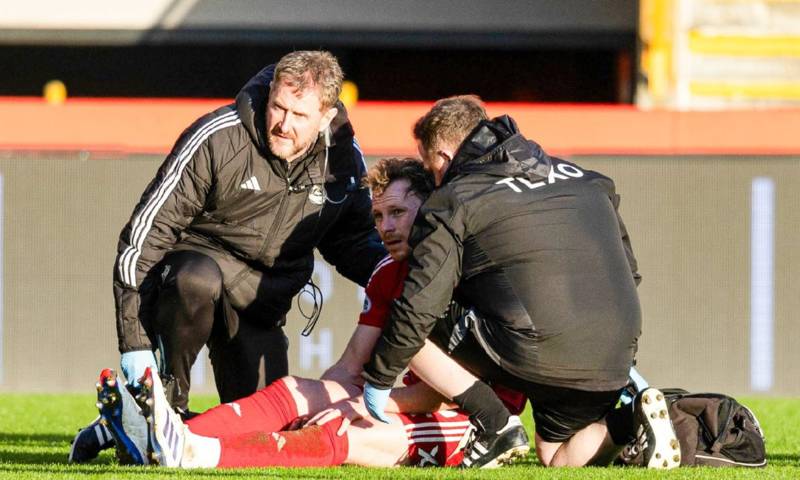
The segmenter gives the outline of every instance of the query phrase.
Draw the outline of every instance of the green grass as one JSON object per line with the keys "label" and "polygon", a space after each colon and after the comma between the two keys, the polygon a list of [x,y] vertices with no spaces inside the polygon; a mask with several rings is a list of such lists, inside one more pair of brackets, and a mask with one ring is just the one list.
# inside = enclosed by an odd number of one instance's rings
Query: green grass
{"label": "green grass", "polygon": [[[538,465],[533,456],[521,464],[492,471],[466,471],[431,468],[373,469],[353,467],[290,469],[264,469],[185,471],[148,467],[119,467],[110,452],[105,452],[91,464],[70,466],[66,461],[70,441],[79,426],[87,424],[96,416],[93,395],[34,395],[2,394],[0,398],[0,477],[25,479],[42,478],[115,478],[143,480],[168,477],[229,479],[236,478],[332,478],[363,479],[384,478],[394,480],[424,478],[537,478],[580,479],[693,478],[759,478],[800,478],[800,399],[744,398],[744,402],[756,412],[767,435],[768,468],[755,470],[731,469],[687,468],[664,472],[633,468],[546,469]],[[195,398],[191,408],[201,410],[214,404],[213,398]]]}

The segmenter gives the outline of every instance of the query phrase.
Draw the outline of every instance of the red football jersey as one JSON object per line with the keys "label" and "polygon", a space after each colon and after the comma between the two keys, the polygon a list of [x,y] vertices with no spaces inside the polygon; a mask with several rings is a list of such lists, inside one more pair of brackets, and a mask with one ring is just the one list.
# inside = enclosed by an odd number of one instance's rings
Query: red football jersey
{"label": "red football jersey", "polygon": [[[403,284],[408,272],[408,261],[396,261],[388,255],[378,263],[369,280],[365,290],[365,296],[364,307],[360,315],[359,324],[383,328],[389,317],[392,302],[402,294]],[[524,409],[527,399],[523,394],[496,384],[493,389],[512,414],[519,415]],[[408,372],[402,382],[407,385],[421,381],[412,372]]]}
{"label": "red football jersey", "polygon": [[365,289],[365,297],[363,309],[360,315],[359,324],[383,328],[388,318],[392,303],[396,299],[402,294],[403,283],[408,272],[408,265],[406,261],[396,261],[388,255],[378,263],[371,276]]}

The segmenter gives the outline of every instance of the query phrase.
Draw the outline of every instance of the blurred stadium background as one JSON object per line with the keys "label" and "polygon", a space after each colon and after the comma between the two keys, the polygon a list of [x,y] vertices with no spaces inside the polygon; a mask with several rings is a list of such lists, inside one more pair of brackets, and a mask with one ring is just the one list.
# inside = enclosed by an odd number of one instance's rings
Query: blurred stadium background
{"label": "blurred stadium background", "polygon": [[[800,354],[794,343],[800,336],[800,196],[800,0],[407,0],[270,1],[142,0],[137,2],[28,0],[1,4],[0,34],[0,182],[0,391],[88,391],[101,367],[117,365],[111,278],[117,236],[144,188],[179,133],[198,116],[229,101],[254,73],[292,49],[325,48],[338,55],[350,83],[345,100],[369,162],[386,155],[414,155],[410,126],[440,96],[474,92],[489,102],[490,114],[511,113],[525,134],[551,152],[613,176],[622,196],[621,212],[631,233],[644,280],[639,289],[645,316],[639,356],[640,369],[655,385],[743,394],[800,395]],[[304,321],[297,309],[311,307],[301,296],[287,326],[292,373],[315,376],[337,358],[352,329],[361,304],[361,293],[319,261],[315,278],[326,294],[321,321],[308,339],[299,334]],[[207,362],[195,367],[195,385],[201,390],[214,391]]]}

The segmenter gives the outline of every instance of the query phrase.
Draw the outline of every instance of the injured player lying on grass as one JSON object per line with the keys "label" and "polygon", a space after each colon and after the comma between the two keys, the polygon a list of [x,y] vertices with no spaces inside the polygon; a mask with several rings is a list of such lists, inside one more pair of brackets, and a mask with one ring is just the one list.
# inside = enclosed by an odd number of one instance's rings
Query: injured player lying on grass
{"label": "injured player lying on grass", "polygon": [[[389,170],[400,176],[393,180],[390,176],[383,190],[374,197],[373,206],[377,227],[390,255],[378,265],[367,287],[367,301],[357,326],[340,360],[324,374],[321,381],[288,376],[246,398],[218,406],[185,422],[172,410],[165,397],[159,376],[148,370],[142,381],[142,391],[134,398],[111,370],[103,370],[98,383],[98,405],[102,420],[114,438],[119,457],[123,463],[192,467],[319,466],[330,466],[344,463],[371,466],[416,465],[459,465],[465,453],[471,450],[474,429],[466,412],[453,409],[454,405],[412,375],[407,376],[405,388],[394,388],[388,410],[390,423],[375,421],[366,412],[361,394],[361,370],[382,330],[388,308],[404,276],[404,261],[408,253],[408,237],[417,209],[434,184],[429,176],[414,159],[384,159],[375,167],[384,174]],[[525,396],[498,386],[495,390],[512,413],[503,434],[474,466],[496,467],[528,453],[528,440],[517,416],[525,405]],[[454,375],[470,375],[465,371],[454,371]]]}
{"label": "injured player lying on grass", "polygon": [[148,370],[141,380],[142,392],[134,400],[124,388],[118,390],[108,385],[121,385],[107,369],[101,376],[102,392],[121,395],[122,401],[137,405],[141,410],[139,416],[126,419],[127,426],[122,426],[122,420],[101,408],[101,414],[116,437],[119,456],[135,463],[187,468],[235,468],[276,466],[297,467],[330,466],[349,464],[365,466],[456,466],[461,463],[463,452],[474,430],[466,414],[457,410],[441,410],[428,414],[389,414],[390,424],[377,421],[367,415],[360,396],[338,402],[309,420],[301,429],[292,429],[295,425],[303,423],[307,405],[298,405],[291,392],[300,385],[294,383],[295,377],[287,377],[256,393],[239,401],[218,406],[185,422],[168,404],[159,377]]}

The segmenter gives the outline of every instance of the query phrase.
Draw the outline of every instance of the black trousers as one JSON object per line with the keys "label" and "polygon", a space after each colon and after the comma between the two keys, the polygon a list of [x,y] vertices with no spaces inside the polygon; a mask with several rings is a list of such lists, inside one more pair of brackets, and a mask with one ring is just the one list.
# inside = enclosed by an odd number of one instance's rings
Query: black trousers
{"label": "black trousers", "polygon": [[[536,432],[547,442],[564,442],[590,424],[605,418],[613,411],[622,389],[610,391],[586,391],[537,383],[518,377],[506,371],[489,356],[471,331],[467,331],[459,344],[448,354],[458,363],[477,377],[490,384],[499,384],[524,394],[531,402]],[[451,315],[440,320],[428,338],[436,345],[445,352],[449,351],[451,335],[455,324],[463,312],[451,311]],[[633,428],[632,424],[614,426],[624,431],[623,435]]]}
{"label": "black trousers", "polygon": [[228,301],[223,284],[222,272],[216,262],[206,255],[191,251],[175,251],[164,257],[158,269],[160,276],[153,306],[153,329],[158,338],[165,362],[161,373],[175,377],[170,400],[174,408],[187,411],[191,378],[191,368],[203,346],[208,346],[217,389],[221,402],[226,403],[246,396],[288,374],[288,341],[281,327],[264,326],[252,311],[245,315],[233,308]]}

